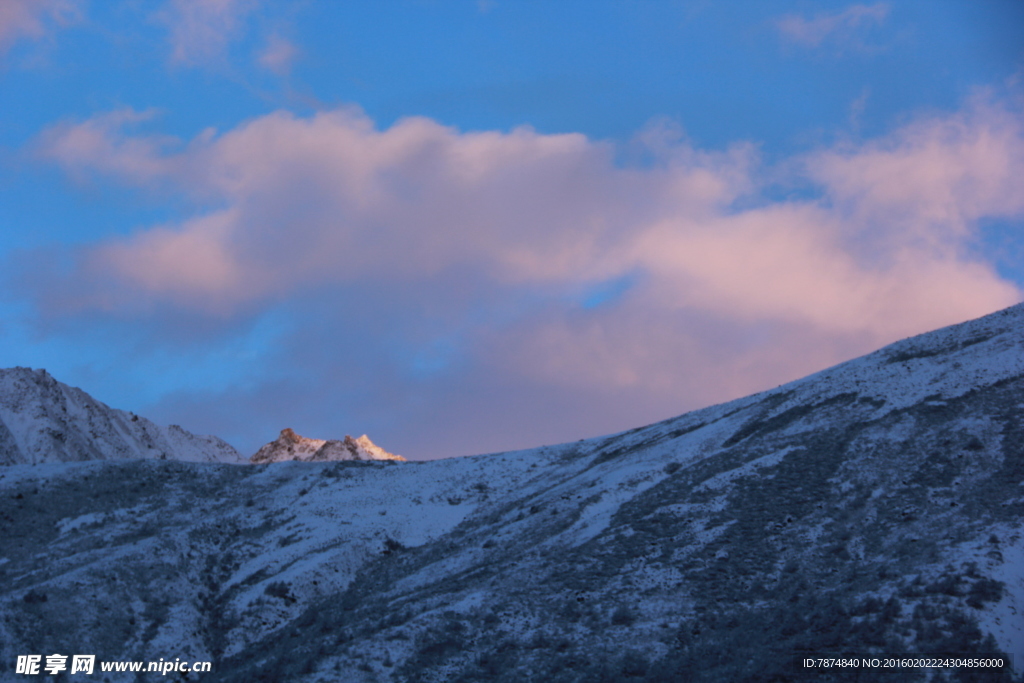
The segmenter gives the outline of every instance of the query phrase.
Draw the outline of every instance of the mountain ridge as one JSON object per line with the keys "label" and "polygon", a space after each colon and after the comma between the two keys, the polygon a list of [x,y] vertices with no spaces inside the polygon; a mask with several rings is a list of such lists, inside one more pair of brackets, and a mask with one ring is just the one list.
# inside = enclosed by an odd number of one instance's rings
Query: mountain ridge
{"label": "mountain ridge", "polygon": [[[241,468],[221,464],[122,460],[10,466],[0,481],[0,531],[10,540],[0,561],[0,666],[16,654],[89,648],[108,659],[178,657],[215,662],[211,681],[364,681],[821,680],[821,672],[799,664],[807,656],[834,654],[858,657],[905,654],[1013,655],[1020,670],[1024,655],[1024,368],[1024,305],[911,338],[778,388],[617,434],[542,448],[425,462],[278,462]],[[1007,670],[946,672],[955,680],[1013,680]],[[925,680],[923,671],[879,671],[876,680]],[[832,670],[833,680],[856,680],[863,672]]]}
{"label": "mountain ridge", "polygon": [[198,436],[177,425],[161,426],[132,412],[112,408],[98,401],[82,390],[57,381],[44,369],[16,368],[0,369],[0,465],[134,458],[244,464],[273,462],[293,459],[307,461],[363,460],[404,462],[405,458],[388,452],[376,445],[365,434],[357,438],[346,435],[343,440],[310,439],[298,435],[289,428],[282,430],[280,436],[246,459],[227,443],[216,436]]}
{"label": "mountain ridge", "polygon": [[114,409],[98,401],[80,389],[58,382],[45,369],[17,368],[0,369],[0,465],[124,458],[146,458],[217,462],[243,462],[239,453],[227,443],[215,436],[197,436],[177,425],[161,426],[131,412]]}

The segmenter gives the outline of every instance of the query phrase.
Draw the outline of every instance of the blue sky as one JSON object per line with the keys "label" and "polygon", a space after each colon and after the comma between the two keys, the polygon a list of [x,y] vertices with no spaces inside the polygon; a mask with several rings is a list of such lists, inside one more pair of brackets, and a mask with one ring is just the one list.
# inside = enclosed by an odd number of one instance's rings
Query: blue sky
{"label": "blue sky", "polygon": [[417,459],[565,442],[631,427],[780,384],[915,333],[985,314],[1024,299],[1024,38],[1024,4],[1015,0],[899,2],[366,2],[230,0],[11,0],[0,9],[0,355],[1,365],[42,367],[110,404],[225,438],[248,454],[287,426],[321,439],[366,432],[385,448]]}

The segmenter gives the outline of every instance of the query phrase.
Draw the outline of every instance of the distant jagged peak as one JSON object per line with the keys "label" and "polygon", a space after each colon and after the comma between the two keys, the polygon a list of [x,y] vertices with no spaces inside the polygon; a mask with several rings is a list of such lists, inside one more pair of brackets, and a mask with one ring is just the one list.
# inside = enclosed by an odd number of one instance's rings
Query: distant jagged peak
{"label": "distant jagged peak", "polygon": [[389,452],[375,445],[366,434],[356,438],[346,435],[343,440],[326,440],[303,437],[290,428],[285,428],[280,433],[277,439],[264,445],[251,457],[251,462],[255,464],[292,460],[307,461],[322,461],[381,460],[406,461],[403,457]]}
{"label": "distant jagged peak", "polygon": [[344,444],[351,450],[361,455],[362,459],[406,461],[404,457],[389,452],[374,444],[366,434],[354,439],[346,434]]}

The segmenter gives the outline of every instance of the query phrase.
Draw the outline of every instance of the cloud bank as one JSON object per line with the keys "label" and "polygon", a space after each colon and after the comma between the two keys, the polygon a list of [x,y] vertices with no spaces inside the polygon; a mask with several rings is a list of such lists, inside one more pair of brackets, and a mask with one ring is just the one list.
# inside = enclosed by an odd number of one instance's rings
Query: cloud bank
{"label": "cloud bank", "polygon": [[134,127],[147,115],[124,110],[50,128],[38,141],[39,155],[77,175],[92,175],[173,193],[194,207],[191,217],[77,249],[66,268],[32,278],[32,293],[44,319],[89,316],[162,327],[214,320],[225,335],[272,311],[292,321],[267,358],[267,377],[207,398],[186,394],[168,399],[167,412],[216,421],[216,404],[227,400],[271,421],[267,433],[304,420],[372,434],[393,450],[429,456],[518,447],[609,432],[776,385],[908,335],[978,316],[1021,300],[1021,292],[972,251],[980,219],[1024,215],[1024,121],[1017,111],[980,97],[955,114],[919,119],[882,139],[814,151],[788,161],[790,193],[767,183],[779,170],[765,167],[750,143],[716,151],[701,151],[664,130],[650,130],[636,139],[652,163],[625,165],[614,146],[576,134],[548,135],[529,130],[463,132],[424,118],[407,118],[382,131],[357,109],[338,109],[304,117],[277,111],[222,133],[209,131],[188,142],[138,133]]}

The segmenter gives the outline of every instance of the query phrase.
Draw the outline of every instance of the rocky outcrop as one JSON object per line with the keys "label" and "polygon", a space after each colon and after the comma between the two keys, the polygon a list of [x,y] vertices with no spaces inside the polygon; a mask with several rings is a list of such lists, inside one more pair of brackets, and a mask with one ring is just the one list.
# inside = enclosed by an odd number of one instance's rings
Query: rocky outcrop
{"label": "rocky outcrop", "polygon": [[374,444],[366,434],[356,439],[346,434],[343,440],[326,440],[303,437],[290,428],[284,428],[277,439],[263,446],[251,457],[251,462],[255,464],[292,460],[321,462],[326,461],[358,461],[381,460],[406,461],[403,457],[388,452]]}

